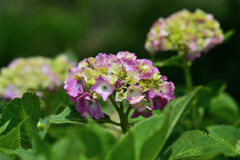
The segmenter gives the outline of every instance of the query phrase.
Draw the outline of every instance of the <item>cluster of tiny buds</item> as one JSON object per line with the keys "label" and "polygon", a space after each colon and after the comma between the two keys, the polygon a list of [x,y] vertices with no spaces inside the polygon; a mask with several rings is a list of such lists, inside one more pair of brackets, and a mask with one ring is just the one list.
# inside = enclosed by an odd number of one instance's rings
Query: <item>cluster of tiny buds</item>
{"label": "cluster of tiny buds", "polygon": [[42,90],[54,90],[62,87],[63,83],[67,77],[68,69],[73,67],[76,63],[71,62],[66,55],[62,54],[53,59],[44,57],[40,57],[18,58],[12,61],[8,66],[1,69],[0,80],[0,96],[5,99],[9,100],[16,97],[20,98],[25,92],[30,91],[35,91],[40,96],[42,96]]}
{"label": "cluster of tiny buds", "polygon": [[179,51],[186,53],[188,60],[192,61],[200,57],[202,52],[207,53],[209,49],[213,48],[216,45],[222,43],[224,36],[219,24],[214,18],[213,15],[204,12],[198,9],[193,13],[187,10],[183,10],[178,12],[171,15],[167,18],[159,18],[153,25],[148,34],[145,46],[146,50],[152,54],[156,53],[154,52],[171,50],[181,52]]}

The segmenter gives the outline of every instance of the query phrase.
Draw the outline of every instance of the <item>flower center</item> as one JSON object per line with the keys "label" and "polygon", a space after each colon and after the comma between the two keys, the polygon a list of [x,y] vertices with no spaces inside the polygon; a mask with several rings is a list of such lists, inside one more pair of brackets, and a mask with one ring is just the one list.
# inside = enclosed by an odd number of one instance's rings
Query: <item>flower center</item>
{"label": "flower center", "polygon": [[102,90],[107,90],[108,88],[105,84],[103,87],[102,85]]}

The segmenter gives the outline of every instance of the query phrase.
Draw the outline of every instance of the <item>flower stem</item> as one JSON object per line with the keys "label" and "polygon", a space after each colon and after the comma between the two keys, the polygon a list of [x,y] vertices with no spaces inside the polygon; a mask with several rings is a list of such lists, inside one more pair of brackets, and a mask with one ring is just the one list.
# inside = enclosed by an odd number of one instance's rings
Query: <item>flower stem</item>
{"label": "flower stem", "polygon": [[112,96],[109,96],[109,98],[111,102],[115,108],[119,115],[120,123],[120,125],[124,134],[129,130],[130,126],[129,122],[128,121],[128,115],[125,114],[124,111],[123,103],[120,103],[120,109],[118,106],[116,102]]}
{"label": "flower stem", "polygon": [[127,117],[128,116],[131,110],[131,106],[130,103],[126,112]]}
{"label": "flower stem", "polygon": [[[188,61],[186,56],[183,56],[182,59],[182,67],[184,72],[186,87],[186,91],[189,92],[191,91],[193,87],[191,73],[190,66],[191,68],[192,62],[190,61]],[[196,128],[197,127],[197,123],[195,122],[197,122],[199,117],[198,116],[198,115],[196,106],[197,105],[192,103],[191,112],[192,123],[192,127]],[[183,54],[185,53],[181,53],[179,54]]]}
{"label": "flower stem", "polygon": [[190,70],[191,62],[188,62],[186,58],[187,57],[183,57],[182,62],[182,67],[184,72],[186,87],[188,92],[191,91],[193,86],[192,83],[191,71]]}

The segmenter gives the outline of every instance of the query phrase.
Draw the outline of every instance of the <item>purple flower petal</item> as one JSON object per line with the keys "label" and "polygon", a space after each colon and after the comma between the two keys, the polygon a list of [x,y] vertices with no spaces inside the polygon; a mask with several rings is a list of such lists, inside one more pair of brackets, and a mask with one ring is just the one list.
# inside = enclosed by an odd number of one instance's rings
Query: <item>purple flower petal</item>
{"label": "purple flower petal", "polygon": [[130,106],[135,109],[135,110],[131,116],[131,118],[135,118],[141,115],[146,118],[152,116],[152,109],[149,107],[145,106],[144,97],[143,96],[139,96],[142,97],[144,98],[137,98],[139,100],[141,100],[137,103]]}
{"label": "purple flower petal", "polygon": [[133,108],[134,106],[134,104],[138,104],[139,106],[139,102],[142,102],[143,100],[143,104],[144,106],[144,102],[143,99],[144,101],[144,96],[140,96],[136,97],[133,97],[135,98],[131,99],[129,103],[132,104]]}
{"label": "purple flower petal", "polygon": [[86,119],[88,114],[91,118],[100,119],[100,117],[104,118],[104,115],[102,111],[101,107],[98,101],[92,98],[89,92],[85,92],[81,97],[77,98],[77,102],[76,109],[80,114],[82,116]]}
{"label": "purple flower petal", "polygon": [[163,82],[160,86],[159,84],[159,89],[158,89],[161,94],[169,100],[173,99],[174,98],[176,97],[173,95],[175,87],[173,83],[171,81],[169,82]]}
{"label": "purple flower petal", "polygon": [[78,67],[74,67],[74,68],[69,69],[69,77],[71,78],[78,74],[80,71]]}
{"label": "purple flower petal", "polygon": [[117,58],[123,58],[132,59],[136,59],[137,58],[134,53],[133,53],[126,51],[122,51],[117,53]]}
{"label": "purple flower petal", "polygon": [[167,81],[167,77],[166,76],[162,76],[160,79],[161,82]]}
{"label": "purple flower petal", "polygon": [[115,84],[116,89],[117,88],[120,88],[122,86],[122,82],[118,80],[117,80]]}
{"label": "purple flower petal", "polygon": [[134,85],[130,87],[129,87],[127,91],[126,97],[127,101],[129,101],[136,97],[140,96],[142,93],[142,87],[140,86]]}
{"label": "purple flower petal", "polygon": [[78,80],[77,80],[73,78],[69,79],[66,83],[64,87],[65,91],[66,89],[67,94],[68,94],[73,97],[77,97],[79,95],[83,93],[84,87],[84,81],[83,77],[79,77],[82,79]]}
{"label": "purple flower petal", "polygon": [[146,118],[147,118],[153,115],[152,110],[148,107],[144,109],[144,110],[140,112],[139,110],[135,109],[135,110],[131,116],[131,118],[136,118],[140,116],[141,115]]}
{"label": "purple flower petal", "polygon": [[151,88],[149,89],[148,90],[144,92],[144,95],[147,96],[145,97],[149,99],[150,97],[151,99],[155,97],[155,90]]}
{"label": "purple flower petal", "polygon": [[168,101],[168,99],[163,97],[164,96],[158,95],[154,95],[156,96],[152,99],[150,99],[151,104],[151,108],[153,108],[153,110],[157,110],[158,109],[163,110],[166,105],[167,105]]}
{"label": "purple flower petal", "polygon": [[97,78],[96,78],[95,82],[90,89],[91,91],[95,91],[98,95],[102,97],[105,102],[109,96],[113,93],[114,87],[108,80],[107,78],[101,76],[101,75]]}

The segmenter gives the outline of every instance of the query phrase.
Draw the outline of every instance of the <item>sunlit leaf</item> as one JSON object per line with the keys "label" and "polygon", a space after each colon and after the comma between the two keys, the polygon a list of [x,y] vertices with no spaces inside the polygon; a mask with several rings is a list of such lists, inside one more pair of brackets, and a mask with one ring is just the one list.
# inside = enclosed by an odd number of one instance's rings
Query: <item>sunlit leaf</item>
{"label": "sunlit leaf", "polygon": [[188,158],[193,157],[198,157],[198,158],[207,156],[209,154],[213,151],[217,144],[221,142],[221,140],[217,140],[207,134],[200,131],[188,131],[184,133],[170,146],[170,147],[166,152],[165,154],[169,154],[170,156],[166,159],[172,160]]}
{"label": "sunlit leaf", "polygon": [[187,95],[176,99],[171,101],[166,108],[164,114],[163,125],[155,131],[154,131],[150,137],[146,139],[143,145],[141,150],[141,154],[139,159],[144,160],[152,160],[156,158],[159,153],[162,149],[167,140],[175,126],[184,111],[191,103],[194,98],[195,95],[199,92],[200,88],[201,87],[198,87]]}
{"label": "sunlit leaf", "polygon": [[0,134],[5,130],[10,122],[10,120],[8,120],[4,125],[0,127]]}
{"label": "sunlit leaf", "polygon": [[224,140],[218,147],[219,151],[227,156],[236,156],[237,154],[236,145],[238,141],[239,139],[240,141],[240,129],[238,129],[232,126],[224,125],[214,125],[216,126],[211,126],[207,128],[210,134],[214,137],[219,139],[223,139]]}
{"label": "sunlit leaf", "polygon": [[222,92],[217,95],[217,96],[213,98],[210,104],[210,106],[209,110],[210,114],[214,116],[214,117],[218,119],[222,122],[233,123],[237,122],[236,121],[239,117],[239,111],[238,106],[236,102],[230,95],[225,92]]}
{"label": "sunlit leaf", "polygon": [[[166,107],[163,115],[158,116],[154,116],[141,122],[132,128],[130,130],[116,146],[110,151],[108,159],[120,159],[119,155],[124,155],[126,160],[139,159],[144,160],[142,159],[150,160],[156,158],[172,131],[183,112],[189,104],[199,90],[199,87],[192,92],[188,95],[171,101]],[[131,151],[131,153],[128,152]]]}

